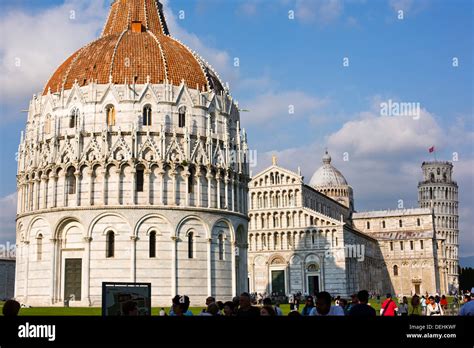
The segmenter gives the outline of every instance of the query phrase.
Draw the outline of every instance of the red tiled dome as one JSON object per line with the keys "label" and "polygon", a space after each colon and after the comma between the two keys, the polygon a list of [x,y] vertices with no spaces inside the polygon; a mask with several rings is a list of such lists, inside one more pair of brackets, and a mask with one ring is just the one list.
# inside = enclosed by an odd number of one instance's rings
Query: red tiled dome
{"label": "red tiled dome", "polygon": [[53,92],[70,89],[76,80],[80,86],[86,85],[90,80],[100,84],[106,84],[111,81],[116,84],[145,84],[148,78],[150,83],[158,84],[166,82],[176,85],[180,85],[182,80],[191,88],[206,89],[210,88],[219,91],[223,90],[222,85],[216,75],[202,60],[183,45],[171,37],[162,10],[162,4],[156,0],[116,0],[111,6],[108,18],[102,34],[100,38],[77,51],[64,62],[56,71],[45,86],[43,94],[47,94],[49,89]]}

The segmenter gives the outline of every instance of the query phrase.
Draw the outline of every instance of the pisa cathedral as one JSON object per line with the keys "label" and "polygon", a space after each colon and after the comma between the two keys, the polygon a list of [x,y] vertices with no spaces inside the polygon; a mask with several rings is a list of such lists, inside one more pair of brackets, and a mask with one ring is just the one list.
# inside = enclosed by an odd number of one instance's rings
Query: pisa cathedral
{"label": "pisa cathedral", "polygon": [[18,150],[16,242],[17,252],[15,296],[20,302],[35,306],[62,306],[69,298],[71,306],[101,306],[102,282],[141,282],[152,283],[152,306],[167,306],[175,294],[187,294],[194,305],[201,305],[211,295],[226,301],[242,291],[293,293],[312,293],[324,289],[334,294],[347,295],[362,288],[408,294],[415,292],[446,292],[457,288],[457,185],[451,178],[452,164],[433,162],[423,164],[424,179],[419,185],[420,209],[355,213],[352,187],[332,164],[329,154],[324,155],[322,166],[307,185],[301,175],[274,164],[251,180],[248,161],[249,152],[246,132],[241,126],[238,106],[214,69],[194,51],[171,36],[159,0],[114,0],[100,37],[74,53],[59,66],[40,93],[30,101],[26,126]]}
{"label": "pisa cathedral", "polygon": [[448,294],[458,291],[458,186],[452,179],[452,164],[448,162],[426,162],[422,164],[423,180],[418,183],[419,208],[360,212],[354,210],[353,190],[340,171],[331,164],[331,156],[326,152],[322,160],[322,165],[314,174],[307,185],[300,171],[296,172],[278,166],[274,157],[273,165],[253,177],[249,185],[249,230],[248,253],[249,285],[252,292],[272,294],[313,294],[318,291],[327,291],[334,295],[348,296],[363,288],[380,294],[388,292],[405,295],[436,293]]}

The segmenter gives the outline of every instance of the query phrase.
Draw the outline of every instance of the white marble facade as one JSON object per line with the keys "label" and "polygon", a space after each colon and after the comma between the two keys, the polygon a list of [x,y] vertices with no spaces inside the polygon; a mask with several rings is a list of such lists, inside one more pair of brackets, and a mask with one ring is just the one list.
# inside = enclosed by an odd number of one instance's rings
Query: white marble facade
{"label": "white marble facade", "polygon": [[308,185],[304,184],[301,173],[296,173],[277,165],[275,158],[273,165],[255,176],[250,183],[249,240],[249,284],[251,292],[286,295],[298,293],[309,294],[324,290],[336,295],[346,296],[362,288],[376,290],[381,286],[381,256],[375,239],[352,228],[350,224],[351,209],[344,204],[330,198]]}
{"label": "white marble facade", "polygon": [[[16,298],[29,305],[62,305],[71,288],[78,293],[71,305],[99,306],[101,299],[101,283],[107,281],[152,282],[153,305],[169,305],[170,298],[178,293],[189,295],[193,303],[202,304],[207,296],[212,295],[225,300],[246,289],[247,199],[249,172],[247,160],[248,151],[245,131],[240,129],[238,109],[229,94],[190,89],[183,82],[180,86],[147,84],[134,86],[114,84],[102,85],[91,84],[81,87],[77,84],[70,90],[34,98],[30,104],[27,125],[19,147],[18,188]],[[81,286],[66,284],[66,259],[81,259]]]}

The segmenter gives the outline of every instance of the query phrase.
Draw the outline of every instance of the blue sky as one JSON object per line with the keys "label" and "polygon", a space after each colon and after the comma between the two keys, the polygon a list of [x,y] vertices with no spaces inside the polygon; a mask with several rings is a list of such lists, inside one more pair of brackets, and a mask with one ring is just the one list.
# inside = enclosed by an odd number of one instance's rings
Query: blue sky
{"label": "blue sky", "polygon": [[[474,191],[473,68],[473,2],[468,0],[252,0],[169,0],[164,1],[171,33],[182,40],[212,63],[224,81],[229,81],[232,93],[246,112],[241,114],[242,124],[248,132],[251,148],[258,151],[258,164],[252,169],[254,173],[269,165],[271,155],[276,154],[281,165],[295,170],[300,165],[307,180],[320,165],[323,149],[328,146],[334,163],[345,175],[355,192],[356,208],[360,210],[396,208],[401,198],[405,207],[416,206],[416,186],[421,176],[421,162],[432,158],[426,150],[432,145],[436,145],[438,159],[451,160],[454,152],[458,154],[454,175],[460,186],[461,256],[474,255],[473,227]],[[14,156],[26,115],[19,110],[26,109],[32,94],[40,90],[56,67],[69,55],[99,34],[105,20],[109,1],[12,0],[0,2],[0,133],[2,169],[0,173],[0,240],[14,240],[14,209],[10,208],[15,190],[16,163]],[[402,116],[380,117],[380,103],[389,100],[420,103],[422,111],[420,120]],[[22,67],[11,67],[15,57],[22,57]],[[349,67],[342,66],[344,57],[349,58]],[[342,161],[344,152],[350,155],[350,161]],[[454,56],[459,60],[459,67],[452,66]],[[289,105],[294,106],[295,114],[288,114]],[[289,11],[294,11],[295,19],[289,19]],[[403,11],[404,18],[398,20],[399,10]],[[239,58],[239,67],[234,66],[234,58]],[[185,19],[179,19],[180,11],[184,11]],[[75,12],[74,20],[70,19],[70,10]]]}

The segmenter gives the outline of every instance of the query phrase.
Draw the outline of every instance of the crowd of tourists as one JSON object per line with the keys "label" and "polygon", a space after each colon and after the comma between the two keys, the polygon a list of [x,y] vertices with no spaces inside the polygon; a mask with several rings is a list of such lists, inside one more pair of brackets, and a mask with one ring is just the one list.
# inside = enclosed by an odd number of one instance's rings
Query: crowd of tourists
{"label": "crowd of tourists", "polygon": [[[377,312],[370,302],[371,294],[365,290],[361,290],[357,294],[353,294],[349,300],[338,296],[334,298],[327,291],[322,291],[313,296],[292,295],[289,299],[290,309],[288,316],[354,316],[373,317],[377,316]],[[268,297],[260,298],[245,292],[239,296],[234,297],[232,301],[222,302],[211,296],[206,299],[205,307],[198,316],[225,316],[246,317],[269,316],[282,316],[283,312],[280,306],[280,301]],[[447,314],[448,302],[446,295],[414,295],[409,299],[403,295],[397,302],[393,299],[391,294],[387,294],[380,306],[379,316],[441,316]],[[168,313],[162,307],[159,313],[160,316],[192,316],[189,297],[185,295],[176,295],[172,300],[172,305]],[[474,316],[474,287],[470,291],[462,293],[462,304],[459,311],[459,316]],[[20,303],[14,300],[9,300],[4,303],[2,312],[6,316],[16,316],[21,308]],[[135,316],[139,314],[136,302],[130,301],[122,305],[122,316]]]}
{"label": "crowd of tourists", "polygon": [[[357,294],[353,294],[350,299],[343,298],[339,296],[333,298],[328,292],[322,291],[313,296],[302,296],[298,294],[292,295],[287,299],[291,309],[287,316],[358,316],[373,317],[377,316],[377,311],[368,300],[374,296],[365,290],[361,290]],[[205,307],[199,315],[204,316],[230,316],[243,317],[266,316],[283,316],[279,300],[274,300],[270,297],[246,293],[242,293],[239,297],[234,297],[232,301],[225,302],[217,301],[213,296],[206,299]],[[448,298],[444,295],[413,295],[409,301],[407,296],[402,296],[396,301],[391,294],[386,294],[385,299],[381,301],[379,313],[380,316],[439,316],[446,315],[448,308]],[[162,308],[159,315],[182,316],[189,316],[193,315],[189,308],[190,302],[188,297],[178,295],[172,299],[172,307],[168,313]],[[474,288],[468,293],[464,294],[463,303],[458,315],[474,316]]]}

